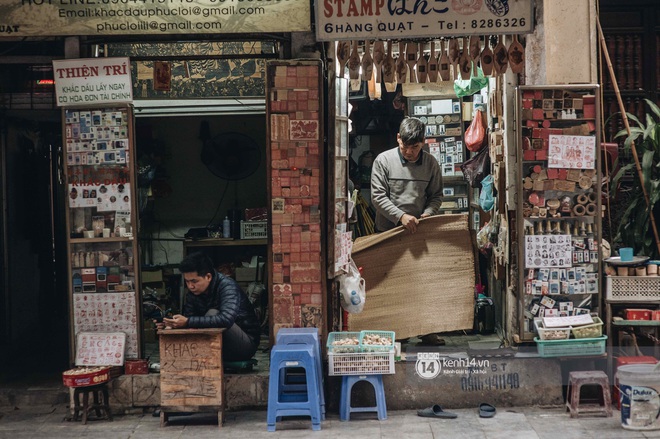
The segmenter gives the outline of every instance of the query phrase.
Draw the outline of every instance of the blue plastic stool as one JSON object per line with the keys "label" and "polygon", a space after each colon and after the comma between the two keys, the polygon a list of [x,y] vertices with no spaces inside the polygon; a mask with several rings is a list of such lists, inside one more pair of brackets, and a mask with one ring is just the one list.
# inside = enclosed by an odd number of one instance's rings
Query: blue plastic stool
{"label": "blue plastic stool", "polygon": [[[293,345],[300,344],[314,346],[317,353],[317,363],[316,361],[321,410],[321,419],[325,420],[326,413],[324,392],[323,375],[323,371],[319,338],[317,328],[307,328],[282,328],[277,332],[276,339],[276,345]],[[280,378],[284,392],[306,392],[305,374],[298,371],[290,371],[286,369],[282,369]]]}
{"label": "blue plastic stool", "polygon": [[[379,421],[387,419],[387,410],[383,382],[381,373],[376,375],[361,375],[343,376],[341,389],[340,412],[340,421],[349,421],[351,412],[377,412]],[[360,381],[367,381],[372,384],[375,391],[376,403],[376,407],[351,407],[351,391],[354,384]]]}
{"label": "blue plastic stool", "polygon": [[[321,410],[317,369],[317,355],[313,346],[297,344],[293,345],[274,345],[271,350],[267,419],[267,431],[276,431],[276,422],[284,416],[310,416],[313,430],[317,431],[321,429]],[[288,392],[284,390],[280,378],[284,375],[280,373],[284,368],[304,368],[306,377],[306,392]]]}

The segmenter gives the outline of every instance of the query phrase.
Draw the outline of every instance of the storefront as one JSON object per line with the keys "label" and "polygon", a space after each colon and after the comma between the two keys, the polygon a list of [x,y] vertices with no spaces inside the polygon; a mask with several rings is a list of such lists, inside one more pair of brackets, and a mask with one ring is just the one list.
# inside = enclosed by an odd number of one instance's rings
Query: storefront
{"label": "storefront", "polygon": [[[390,23],[371,21],[377,11],[361,10],[352,2],[344,15],[329,1],[316,11],[317,39],[311,37],[309,4],[295,7],[297,19],[274,17],[223,23],[222,37],[208,35],[209,27],[220,21],[199,12],[204,19],[177,22],[178,30],[164,16],[153,22],[155,31],[92,22],[91,28],[72,27],[57,35],[92,35],[66,44],[67,58],[131,57],[134,162],[140,165],[133,175],[131,221],[145,233],[135,242],[133,287],[154,292],[149,301],[162,310],[179,307],[181,287],[173,268],[186,252],[203,249],[224,263],[238,253],[248,265],[238,267],[246,288],[252,283],[265,283],[269,335],[282,327],[317,326],[323,334],[360,324],[343,321],[334,280],[347,261],[347,183],[353,159],[366,172],[369,157],[392,147],[399,121],[408,115],[426,119],[428,148],[443,166],[446,183],[444,212],[463,218],[464,243],[474,239],[487,221],[499,226],[487,240],[497,241],[488,259],[481,259],[476,244],[461,248],[462,268],[454,273],[461,284],[456,290],[463,299],[460,322],[438,328],[430,315],[427,332],[447,332],[473,329],[474,284],[483,283],[495,305],[498,334],[505,343],[532,341],[528,314],[537,302],[525,300],[523,274],[535,276],[541,265],[519,265],[525,250],[521,239],[529,229],[521,205],[531,201],[526,184],[562,178],[537,178],[550,170],[522,163],[516,147],[528,136],[531,150],[544,152],[542,129],[557,129],[545,111],[567,113],[581,105],[584,118],[594,123],[587,133],[551,133],[558,135],[593,135],[598,146],[598,113],[584,114],[597,91],[586,86],[577,92],[554,85],[569,83],[596,84],[594,25],[595,9],[592,2],[491,2],[507,9],[451,11],[453,18],[439,21],[420,11],[397,10]],[[465,397],[459,404],[470,405],[485,387],[496,401],[558,402],[562,389],[545,392],[546,400],[531,397],[523,390],[538,383],[533,370],[546,366],[543,358],[525,362],[517,359],[490,367],[481,379],[463,380],[458,376],[442,383],[420,379],[408,365],[398,365],[401,388],[424,389],[425,399],[460,388]],[[479,108],[490,133],[485,141],[494,180],[493,210],[484,211],[479,192],[462,177],[461,165],[476,155],[467,151],[464,135]],[[238,246],[210,237],[208,225],[220,225],[225,217],[234,221],[261,221],[264,207],[268,215],[266,235],[245,243],[241,228],[232,228],[231,237],[242,237]],[[485,73],[490,48],[493,70],[484,91],[457,97],[453,79],[470,80],[472,60],[479,60]],[[231,169],[202,158],[224,153],[236,142],[246,151]],[[142,327],[144,303],[135,297],[137,346],[154,341]],[[176,35],[201,33],[198,41],[175,42],[150,36],[158,33]],[[561,377],[561,366],[553,361],[543,382],[549,390]],[[588,306],[571,306],[600,313],[600,295],[591,292],[597,298]],[[590,273],[599,272],[600,255],[589,254]],[[540,97],[532,89],[516,92],[518,84],[538,84]],[[144,41],[135,41],[117,34],[144,33]],[[361,175],[362,195],[368,200],[367,178]],[[368,53],[375,66],[371,80],[366,73],[372,64],[364,60]],[[547,209],[543,218],[531,222],[548,228]],[[60,300],[68,302],[73,294],[72,283]],[[544,161],[546,157],[528,154],[523,160]],[[541,110],[540,118],[526,116],[526,110]],[[410,406],[405,397],[391,408]],[[597,221],[586,222],[591,224],[592,234],[598,235]],[[539,121],[539,126],[524,125],[522,120]],[[410,329],[399,336],[423,335]],[[449,272],[450,264],[432,269]],[[544,308],[561,310],[558,302]],[[599,212],[600,195],[592,203]],[[395,309],[386,313],[389,319],[398,314]],[[147,356],[138,348],[134,358]],[[241,35],[229,35],[240,25]],[[62,281],[68,284],[70,267]],[[428,303],[442,307],[433,297]],[[571,269],[563,262],[557,269]],[[596,157],[592,169],[599,169]]]}

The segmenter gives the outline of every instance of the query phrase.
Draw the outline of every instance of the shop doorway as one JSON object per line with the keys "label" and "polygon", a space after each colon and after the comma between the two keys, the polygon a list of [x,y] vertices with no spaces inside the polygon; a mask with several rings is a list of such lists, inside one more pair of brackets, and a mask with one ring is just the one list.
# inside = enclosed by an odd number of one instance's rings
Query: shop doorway
{"label": "shop doorway", "polygon": [[[267,301],[265,267],[267,255],[267,239],[252,239],[244,221],[253,219],[255,212],[267,212],[266,151],[266,114],[236,115],[193,115],[179,114],[175,117],[159,115],[136,118],[136,141],[140,229],[139,233],[144,327],[145,353],[153,363],[158,359],[157,343],[151,319],[153,313],[178,313],[181,309],[185,292],[177,266],[185,255],[198,251],[209,255],[219,271],[236,279],[242,289],[251,295],[260,315],[264,316],[264,341],[261,347],[267,347]],[[230,240],[223,239],[223,223],[226,217],[231,223]]]}
{"label": "shop doorway", "polygon": [[67,256],[63,250],[65,237],[59,231],[63,228],[62,189],[59,179],[61,159],[61,129],[59,112],[40,112],[9,113],[0,120],[2,157],[3,228],[2,251],[3,270],[0,290],[0,307],[3,311],[0,320],[0,344],[5,355],[0,370],[0,380],[16,381],[29,377],[32,382],[58,374],[68,365],[68,306],[65,277]]}

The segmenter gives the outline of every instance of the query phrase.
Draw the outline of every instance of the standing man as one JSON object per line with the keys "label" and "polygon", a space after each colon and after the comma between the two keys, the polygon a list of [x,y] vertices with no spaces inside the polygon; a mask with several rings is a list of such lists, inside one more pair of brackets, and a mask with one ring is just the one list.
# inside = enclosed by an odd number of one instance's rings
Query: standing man
{"label": "standing man", "polygon": [[420,219],[436,214],[441,206],[442,198],[442,177],[440,167],[436,159],[421,148],[424,146],[425,125],[419,118],[407,117],[401,122],[397,139],[398,146],[379,154],[373,164],[371,178],[371,199],[376,211],[375,227],[377,232],[383,232],[393,228],[400,224],[414,234]]}
{"label": "standing man", "polygon": [[238,361],[251,359],[258,347],[260,339],[261,327],[254,310],[247,296],[233,279],[225,276],[215,270],[209,257],[202,253],[198,252],[191,254],[184,258],[180,264],[180,270],[183,274],[188,291],[183,308],[183,315],[177,314],[170,319],[164,318],[162,324],[156,324],[160,328],[164,326],[175,328],[227,328],[223,333],[223,359],[227,361]]}

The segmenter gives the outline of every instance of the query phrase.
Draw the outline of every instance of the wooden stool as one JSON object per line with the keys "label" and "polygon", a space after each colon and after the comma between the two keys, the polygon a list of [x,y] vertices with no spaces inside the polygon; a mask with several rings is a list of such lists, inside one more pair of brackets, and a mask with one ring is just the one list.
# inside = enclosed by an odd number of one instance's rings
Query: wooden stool
{"label": "wooden stool", "polygon": [[[608,376],[602,371],[573,371],[569,373],[569,381],[566,404],[567,408],[570,412],[570,417],[575,418],[582,414],[602,414],[608,417],[612,417],[611,399]],[[582,385],[592,385],[600,387],[599,404],[580,404],[580,394]]]}
{"label": "wooden stool", "polygon": [[[82,423],[86,425],[88,418],[88,413],[93,410],[97,418],[112,420],[112,416],[109,405],[109,399],[107,383],[103,383],[98,385],[74,388],[74,412],[72,420],[77,421],[82,414]],[[93,400],[93,404],[89,405],[89,397],[91,393]],[[80,397],[82,394],[82,404],[81,406]]]}

